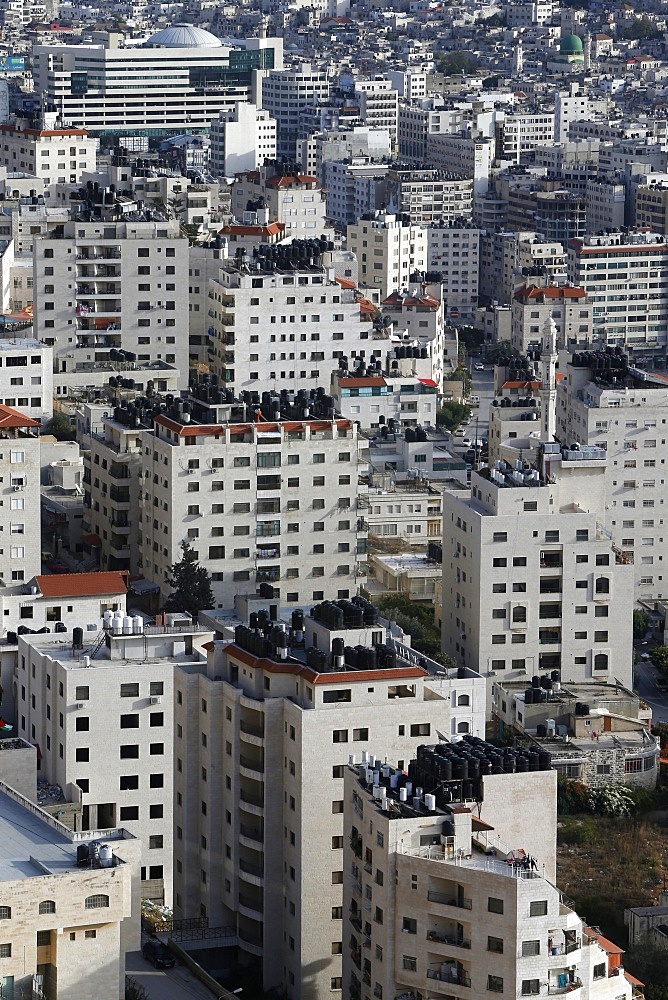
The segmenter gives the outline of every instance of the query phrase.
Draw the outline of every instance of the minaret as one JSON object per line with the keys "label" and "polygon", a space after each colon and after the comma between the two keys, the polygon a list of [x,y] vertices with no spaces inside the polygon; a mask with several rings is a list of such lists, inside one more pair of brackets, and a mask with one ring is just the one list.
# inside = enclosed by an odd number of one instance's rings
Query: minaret
{"label": "minaret", "polygon": [[556,424],[556,367],[558,359],[557,348],[557,328],[550,312],[543,325],[541,353],[540,357],[541,367],[541,388],[540,392],[541,404],[541,440],[545,442],[552,442],[555,436]]}
{"label": "minaret", "polygon": [[589,74],[591,67],[591,58],[592,40],[590,32],[588,30],[584,38],[584,72]]}
{"label": "minaret", "polygon": [[513,72],[515,76],[521,76],[523,72],[523,48],[521,36],[518,36],[516,46],[514,53],[513,64]]}

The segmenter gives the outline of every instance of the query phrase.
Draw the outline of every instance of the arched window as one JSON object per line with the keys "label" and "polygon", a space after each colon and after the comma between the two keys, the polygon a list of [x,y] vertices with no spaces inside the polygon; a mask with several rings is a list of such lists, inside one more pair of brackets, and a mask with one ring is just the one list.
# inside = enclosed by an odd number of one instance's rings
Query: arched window
{"label": "arched window", "polygon": [[457,730],[458,734],[464,734],[469,733],[469,722],[459,722],[457,726]]}
{"label": "arched window", "polygon": [[470,705],[470,699],[468,694],[463,694],[458,696],[457,705],[460,706],[466,706]]}
{"label": "arched window", "polygon": [[109,896],[105,894],[97,894],[86,897],[85,902],[85,909],[93,909],[109,907]]}
{"label": "arched window", "polygon": [[596,579],[595,590],[596,594],[608,594],[610,591],[610,582],[608,578],[604,577],[600,577]]}
{"label": "arched window", "polygon": [[512,617],[512,621],[515,623],[526,623],[527,619],[527,611],[525,606],[520,605],[513,608]]}
{"label": "arched window", "polygon": [[56,911],[56,905],[55,901],[51,900],[44,900],[39,903],[39,914],[54,914]]}
{"label": "arched window", "polygon": [[594,657],[594,670],[608,670],[608,655],[604,653],[597,653]]}

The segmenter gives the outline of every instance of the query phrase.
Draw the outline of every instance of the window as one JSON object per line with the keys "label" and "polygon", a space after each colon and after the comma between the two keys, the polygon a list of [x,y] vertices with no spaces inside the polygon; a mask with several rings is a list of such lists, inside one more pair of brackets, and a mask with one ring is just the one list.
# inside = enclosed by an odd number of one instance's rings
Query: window
{"label": "window", "polygon": [[40,915],[47,914],[52,914],[56,913],[56,904],[54,900],[44,900],[39,903],[38,911]]}
{"label": "window", "polygon": [[488,897],[488,912],[500,914],[503,914],[504,910],[504,903],[503,899],[498,898],[494,897]]}
{"label": "window", "polygon": [[121,775],[119,779],[119,784],[120,790],[135,790],[139,788],[139,775]]}
{"label": "window", "polygon": [[547,916],[548,908],[547,900],[535,900],[530,902],[530,909],[529,914],[531,917],[540,916]]}
{"label": "window", "polygon": [[10,906],[0,906],[0,920],[5,919],[11,919],[12,913]]}
{"label": "window", "polygon": [[123,714],[120,718],[120,728],[139,728],[139,716],[138,712],[133,714]]}
{"label": "window", "polygon": [[412,724],[410,727],[410,736],[413,737],[426,736],[430,736],[430,723],[423,723],[421,724]]}
{"label": "window", "polygon": [[495,953],[502,954],[504,949],[504,944],[503,939],[496,937],[492,936],[488,936],[487,941],[487,950]]}
{"label": "window", "polygon": [[129,745],[120,745],[120,759],[139,759],[139,745],[135,744]]}
{"label": "window", "polygon": [[11,957],[12,953],[12,948],[11,944],[0,944],[0,958],[7,958]]}
{"label": "window", "polygon": [[135,821],[139,820],[139,806],[120,806],[120,818],[121,822],[126,821]]}
{"label": "window", "polygon": [[493,542],[507,542],[507,532],[493,532]]}
{"label": "window", "polygon": [[522,941],[522,957],[537,956],[540,954],[540,941],[536,940]]}
{"label": "window", "polygon": [[339,730],[333,730],[333,743],[348,743],[348,729],[341,729]]}
{"label": "window", "polygon": [[78,732],[88,732],[90,728],[89,721],[89,717],[84,717],[78,716],[75,721],[75,730]]}
{"label": "window", "polygon": [[139,683],[123,683],[120,687],[120,698],[133,697],[139,697]]}
{"label": "window", "polygon": [[85,898],[85,908],[88,909],[109,908],[109,896],[105,894],[95,894]]}
{"label": "window", "polygon": [[593,976],[594,980],[598,979],[605,978],[606,972],[606,963],[601,963],[594,966],[593,971]]}
{"label": "window", "polygon": [[353,741],[367,741],[369,738],[369,732],[368,728],[364,727],[362,728],[353,729]]}
{"label": "window", "polygon": [[164,808],[162,804],[153,804],[149,806],[149,816],[151,819],[158,818],[163,818]]}
{"label": "window", "polygon": [[488,991],[497,992],[502,993],[504,988],[503,985],[503,978],[498,976],[492,975],[488,975],[487,982],[487,987]]}
{"label": "window", "polygon": [[522,981],[522,989],[521,991],[523,996],[536,995],[540,993],[540,979],[529,979]]}

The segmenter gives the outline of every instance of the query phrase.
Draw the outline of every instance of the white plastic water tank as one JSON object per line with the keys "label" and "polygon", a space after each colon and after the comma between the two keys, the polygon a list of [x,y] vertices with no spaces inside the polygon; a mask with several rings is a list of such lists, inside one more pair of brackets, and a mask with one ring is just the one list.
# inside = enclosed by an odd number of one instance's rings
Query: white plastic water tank
{"label": "white plastic water tank", "polygon": [[91,660],[89,655],[86,655],[82,657],[81,662],[83,667],[86,668],[90,667]]}
{"label": "white plastic water tank", "polygon": [[122,617],[118,617],[114,616],[111,625],[111,630],[113,635],[120,635],[122,632]]}
{"label": "white plastic water tank", "polygon": [[407,791],[406,787],[403,787],[399,789],[399,799],[402,803],[407,801]]}
{"label": "white plastic water tank", "polygon": [[132,634],[133,628],[133,619],[129,616],[125,616],[122,620],[122,634],[127,635]]}
{"label": "white plastic water tank", "polygon": [[435,795],[431,794],[426,794],[424,797],[425,808],[429,811],[435,811],[436,805],[436,800]]}
{"label": "white plastic water tank", "polygon": [[114,617],[122,620],[123,616],[124,618],[124,613],[121,609],[117,609],[114,613]]}
{"label": "white plastic water tank", "polygon": [[112,623],[114,618],[114,612],[110,610],[106,610],[104,614],[104,625],[106,629],[111,628]]}
{"label": "white plastic water tank", "polygon": [[137,615],[132,618],[133,625],[132,630],[133,634],[142,634],[144,625],[142,617]]}
{"label": "white plastic water tank", "polygon": [[100,846],[99,853],[99,863],[101,868],[108,868],[113,866],[113,861],[112,850],[110,846],[105,844]]}

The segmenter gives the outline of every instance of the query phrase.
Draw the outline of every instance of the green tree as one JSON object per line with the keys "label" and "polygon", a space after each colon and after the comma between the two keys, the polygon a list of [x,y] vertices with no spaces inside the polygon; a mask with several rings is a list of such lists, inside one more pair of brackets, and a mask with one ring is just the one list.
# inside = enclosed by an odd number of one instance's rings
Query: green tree
{"label": "green tree", "polygon": [[456,662],[447,654],[441,650],[440,633],[434,621],[433,608],[430,606],[417,604],[404,597],[389,595],[378,600],[377,605],[382,615],[387,618],[396,622],[398,626],[411,636],[412,647],[447,668],[453,668],[457,666]]}
{"label": "green tree", "polygon": [[469,53],[462,51],[453,51],[441,55],[438,60],[437,67],[438,71],[446,76],[450,76],[463,74],[465,75],[474,72],[477,67],[477,63],[474,57]]}
{"label": "green tree", "polygon": [[664,646],[653,648],[651,655],[651,659],[653,664],[663,673],[668,673],[668,647]]}
{"label": "green tree", "polygon": [[51,419],[43,428],[43,433],[53,435],[58,441],[71,440],[76,440],[76,430],[74,424],[64,412],[60,411],[55,411]]}
{"label": "green tree", "polygon": [[[647,943],[645,944],[638,944],[627,950],[624,956],[624,966],[633,975],[648,985],[655,987],[668,987],[668,966],[665,949]],[[665,988],[664,991],[655,993],[655,997],[666,996]],[[647,990],[644,996],[648,996]]]}
{"label": "green tree", "polygon": [[622,32],[622,37],[627,39],[643,41],[655,38],[661,37],[661,33],[653,22],[645,16],[640,18],[636,18],[630,26]]}
{"label": "green tree", "polygon": [[469,418],[471,411],[469,405],[452,400],[446,400],[437,412],[436,418],[437,426],[442,427],[451,432],[452,432],[465,420]]}
{"label": "green tree", "polygon": [[633,610],[633,639],[636,643],[641,641],[644,637],[649,627],[650,622],[650,618],[647,612],[640,608]]}
{"label": "green tree", "polygon": [[165,611],[187,612],[195,619],[200,611],[214,606],[215,600],[211,585],[211,579],[206,569],[199,565],[195,551],[187,541],[183,540],[181,544],[181,559],[170,566],[168,584],[173,589],[165,604]]}
{"label": "green tree", "polygon": [[485,335],[484,331],[474,327],[466,326],[458,327],[458,338],[460,349],[463,347],[466,353],[475,353],[479,352],[485,340]]}

